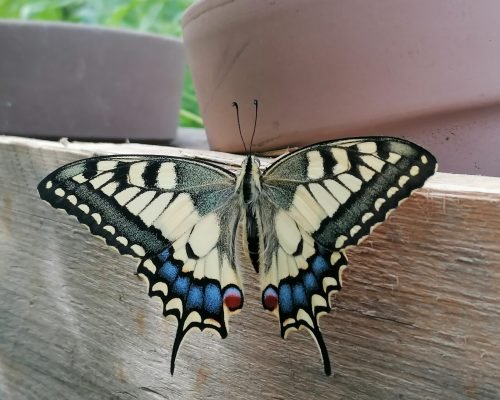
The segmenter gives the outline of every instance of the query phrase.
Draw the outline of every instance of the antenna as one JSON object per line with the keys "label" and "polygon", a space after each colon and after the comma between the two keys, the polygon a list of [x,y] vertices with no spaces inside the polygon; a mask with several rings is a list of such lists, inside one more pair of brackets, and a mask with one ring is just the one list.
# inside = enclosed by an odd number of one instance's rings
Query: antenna
{"label": "antenna", "polygon": [[244,141],[241,129],[239,114],[239,110],[238,103],[236,102],[231,103],[236,110],[236,114],[238,126],[240,136],[245,150],[245,153],[247,153],[246,144],[245,146],[245,141]]}
{"label": "antenna", "polygon": [[258,100],[254,99],[255,111],[254,125],[253,132],[251,137],[250,148],[250,154],[252,151],[252,146],[254,137],[256,130],[257,119],[258,113]]}

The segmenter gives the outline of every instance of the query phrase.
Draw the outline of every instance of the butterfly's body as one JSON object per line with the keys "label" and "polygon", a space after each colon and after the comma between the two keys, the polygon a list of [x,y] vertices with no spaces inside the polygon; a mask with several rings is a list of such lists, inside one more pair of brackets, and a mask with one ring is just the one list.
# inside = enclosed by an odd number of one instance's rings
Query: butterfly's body
{"label": "butterfly's body", "polygon": [[150,156],[107,156],[78,161],[58,169],[40,183],[39,191],[42,198],[74,215],[94,233],[124,254],[140,258],[138,272],[149,281],[149,296],[159,296],[164,303],[163,314],[177,317],[178,327],[170,366],[173,373],[176,354],[185,335],[192,328],[216,330],[222,337],[227,336],[228,317],[243,308],[244,298],[238,269],[251,263],[260,275],[263,307],[278,317],[283,338],[292,330],[303,328],[310,332],[318,344],[327,374],[331,373],[328,353],[319,328],[319,317],[331,309],[330,294],[341,289],[343,269],[347,266],[345,249],[358,243],[415,189],[419,188],[436,169],[436,161],[429,152],[409,142],[397,138],[369,137],[340,140],[316,144],[286,155],[261,172],[257,158],[251,155],[245,157],[238,175],[210,163],[183,158]]}
{"label": "butterfly's body", "polygon": [[245,250],[244,254],[251,262],[256,272],[259,272],[260,259],[260,255],[262,227],[259,209],[259,200],[261,189],[261,178],[260,165],[258,159],[250,155],[243,160],[241,167],[236,183],[236,194],[239,199],[240,208],[243,210],[241,219],[242,231],[242,239]]}

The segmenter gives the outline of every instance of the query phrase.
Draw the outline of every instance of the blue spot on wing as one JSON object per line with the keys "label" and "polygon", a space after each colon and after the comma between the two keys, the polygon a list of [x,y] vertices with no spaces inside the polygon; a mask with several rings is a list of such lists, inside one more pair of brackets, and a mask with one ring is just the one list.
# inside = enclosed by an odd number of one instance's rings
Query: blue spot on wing
{"label": "blue spot on wing", "polygon": [[279,303],[280,309],[283,313],[287,314],[292,312],[293,310],[293,304],[292,291],[290,285],[285,283],[286,284],[281,284],[279,288]]}
{"label": "blue spot on wing", "polygon": [[187,309],[200,309],[203,303],[203,292],[202,287],[194,284],[192,284],[189,290],[189,291],[186,302]]}
{"label": "blue spot on wing", "polygon": [[205,289],[204,298],[204,307],[207,312],[213,314],[217,314],[220,312],[222,305],[222,296],[221,289],[212,283],[208,283]]}
{"label": "blue spot on wing", "polygon": [[173,285],[173,292],[177,295],[184,297],[187,293],[189,289],[190,281],[191,280],[187,277],[179,276],[175,281]]}
{"label": "blue spot on wing", "polygon": [[311,295],[315,292],[316,292],[318,288],[318,284],[317,280],[312,272],[307,272],[304,276],[304,284],[305,288],[309,295]]}
{"label": "blue spot on wing", "polygon": [[329,264],[326,259],[322,256],[318,255],[314,259],[311,266],[313,272],[317,278],[321,278],[325,275],[328,270],[329,266]]}
{"label": "blue spot on wing", "polygon": [[158,256],[159,260],[163,263],[165,263],[168,259],[170,257],[170,253],[169,253],[168,249],[163,250]]}
{"label": "blue spot on wing", "polygon": [[307,299],[304,287],[301,283],[296,283],[293,287],[293,300],[296,307],[304,307],[308,304]]}
{"label": "blue spot on wing", "polygon": [[168,261],[166,261],[159,270],[158,272],[159,276],[165,279],[169,283],[173,282],[176,278],[178,274],[178,267],[177,267],[172,263]]}

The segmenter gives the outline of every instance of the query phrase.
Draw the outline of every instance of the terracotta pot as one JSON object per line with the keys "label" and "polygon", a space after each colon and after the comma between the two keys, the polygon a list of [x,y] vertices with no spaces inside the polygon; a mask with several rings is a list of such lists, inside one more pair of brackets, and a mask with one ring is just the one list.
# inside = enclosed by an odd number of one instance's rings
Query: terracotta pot
{"label": "terracotta pot", "polygon": [[249,140],[253,123],[253,98],[260,101],[259,118],[254,146],[258,150],[297,146],[331,138],[374,134],[402,136],[426,146],[438,156],[441,171],[500,175],[499,149],[500,145],[500,73],[500,23],[500,2],[493,0],[468,1],[452,0],[423,0],[419,1],[381,0],[374,2],[355,0],[295,0],[279,1],[259,0],[247,1],[203,0],[197,2],[186,12],[183,22],[185,45],[210,143],[212,149],[239,152],[243,151],[231,102],[239,100],[243,132]]}
{"label": "terracotta pot", "polygon": [[29,136],[82,138],[93,139],[117,139],[164,140],[175,136],[178,123],[178,116],[185,64],[182,45],[179,40],[121,30],[114,30],[68,24],[0,21],[0,133]]}

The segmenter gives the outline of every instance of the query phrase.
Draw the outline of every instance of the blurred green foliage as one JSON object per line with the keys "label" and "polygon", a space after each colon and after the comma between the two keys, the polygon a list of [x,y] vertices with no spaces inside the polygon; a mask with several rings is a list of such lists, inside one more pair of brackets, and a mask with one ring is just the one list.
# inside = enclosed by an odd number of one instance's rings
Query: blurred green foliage
{"label": "blurred green foliage", "polygon": [[[69,22],[120,28],[128,28],[146,32],[176,36],[181,36],[181,20],[183,12],[195,0],[43,0],[0,0],[0,18],[12,18],[28,20],[48,20]],[[185,77],[180,116],[180,125],[190,127],[203,127],[191,76],[188,70]]]}

